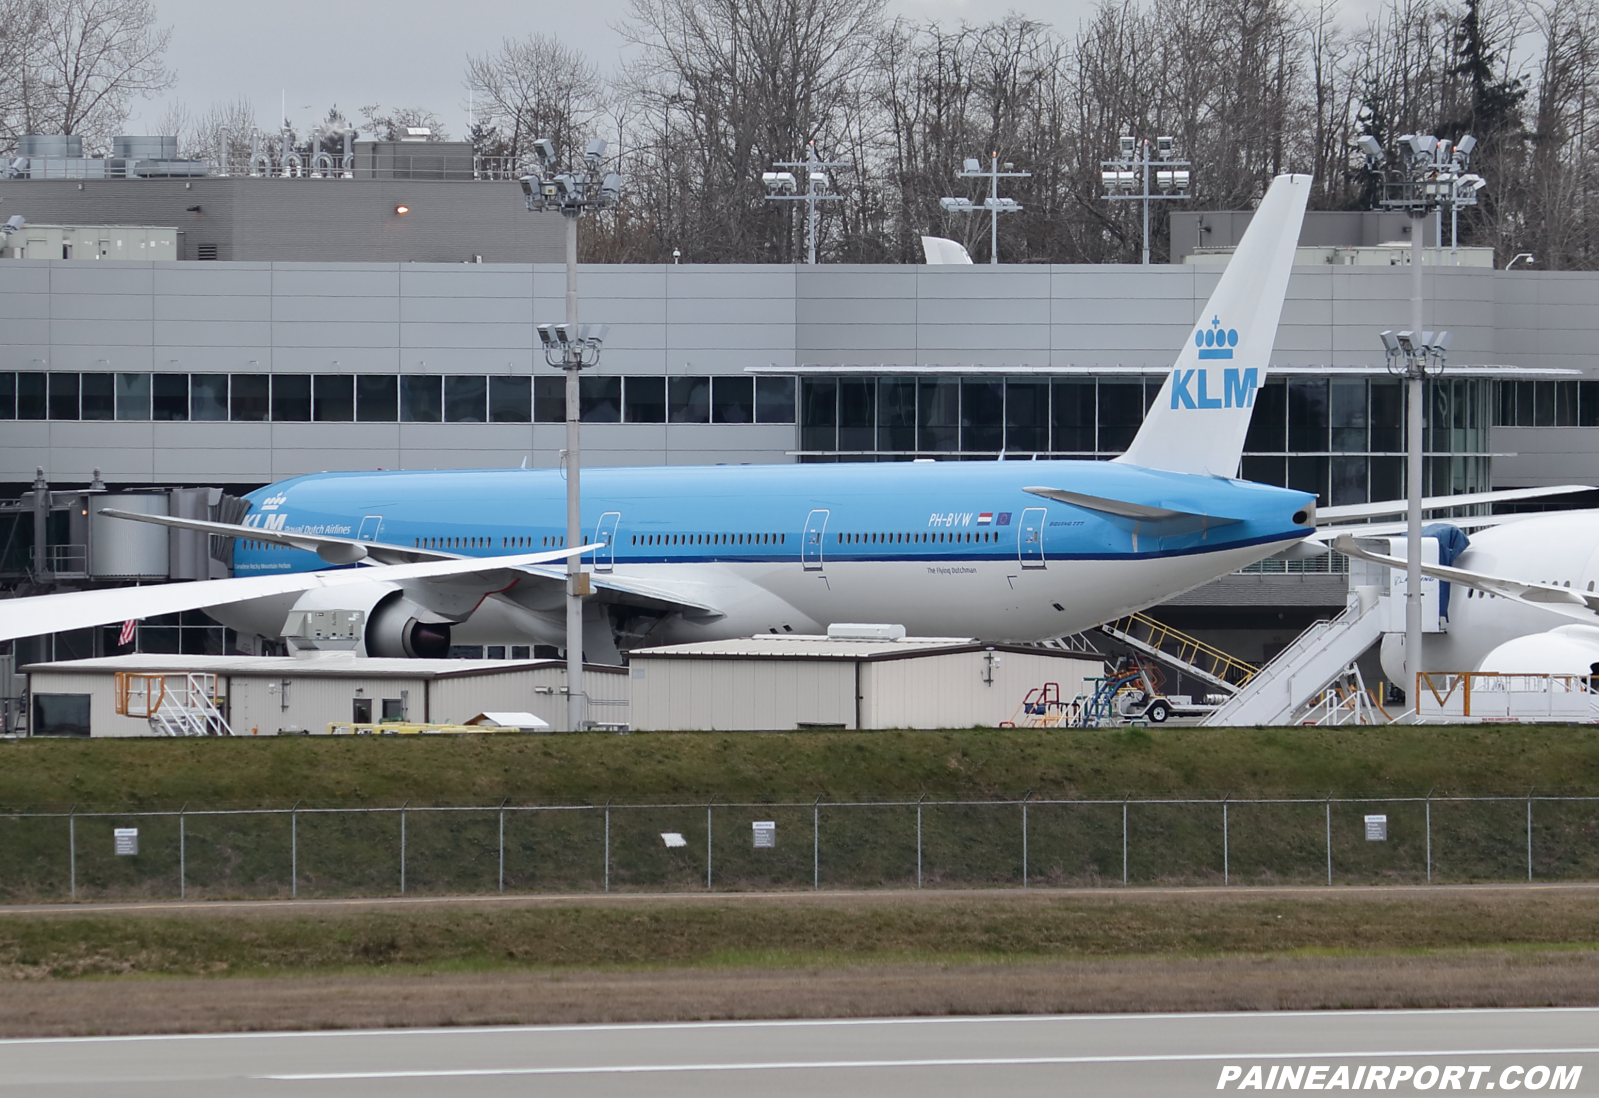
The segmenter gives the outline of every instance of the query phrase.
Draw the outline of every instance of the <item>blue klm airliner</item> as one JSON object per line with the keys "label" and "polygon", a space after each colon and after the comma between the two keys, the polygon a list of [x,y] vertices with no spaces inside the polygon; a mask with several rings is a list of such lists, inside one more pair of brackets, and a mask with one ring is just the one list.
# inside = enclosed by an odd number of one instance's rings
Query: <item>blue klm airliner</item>
{"label": "blue klm airliner", "polygon": [[592,549],[564,545],[564,484],[557,470],[525,470],[328,473],[291,479],[253,493],[242,525],[128,514],[127,518],[235,537],[235,579],[0,601],[0,639],[198,608],[236,629],[277,637],[293,610],[351,610],[365,613],[361,652],[376,656],[443,656],[451,642],[564,643],[564,558],[580,551],[592,564],[592,595],[584,605],[587,658],[614,661],[631,646],[771,633],[815,633],[838,621],[902,623],[912,634],[1031,640],[1068,634],[1161,601],[1279,551],[1316,532],[1315,496],[1235,479],[1256,390],[1265,378],[1311,180],[1290,174],[1275,179],[1127,453],[1112,462],[1066,461],[597,469],[584,472],[583,521]]}

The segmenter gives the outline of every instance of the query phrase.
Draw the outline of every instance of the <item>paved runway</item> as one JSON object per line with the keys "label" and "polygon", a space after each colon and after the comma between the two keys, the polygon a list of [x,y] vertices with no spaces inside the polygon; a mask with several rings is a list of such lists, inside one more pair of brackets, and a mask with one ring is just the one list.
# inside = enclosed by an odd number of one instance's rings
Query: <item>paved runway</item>
{"label": "paved runway", "polygon": [[1244,1089],[1555,1090],[1589,1095],[1599,1091],[1599,1009],[1073,1016],[809,1021],[23,1040],[0,1042],[0,1096],[175,1098],[222,1095],[321,1098],[518,1095],[631,1096],[865,1095],[910,1098],[1094,1095],[1195,1095]]}

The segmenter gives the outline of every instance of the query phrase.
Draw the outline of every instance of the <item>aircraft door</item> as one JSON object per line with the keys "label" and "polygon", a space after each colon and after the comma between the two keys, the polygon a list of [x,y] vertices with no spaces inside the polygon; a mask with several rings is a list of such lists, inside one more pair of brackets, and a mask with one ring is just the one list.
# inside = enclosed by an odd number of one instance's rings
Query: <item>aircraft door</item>
{"label": "aircraft door", "polygon": [[369,515],[364,517],[357,535],[357,540],[369,542],[375,542],[381,528],[382,516],[378,515]]}
{"label": "aircraft door", "polygon": [[605,547],[594,552],[594,571],[604,573],[613,572],[615,551],[614,544],[620,517],[620,512],[609,511],[602,514],[597,524],[594,541]]}
{"label": "aircraft door", "polygon": [[823,571],[823,542],[826,526],[830,513],[828,509],[817,509],[810,512],[806,522],[802,538],[802,563],[805,571]]}
{"label": "aircraft door", "polygon": [[1025,569],[1042,569],[1046,567],[1043,544],[1046,508],[1029,508],[1022,511],[1019,528],[1019,555],[1021,567]]}

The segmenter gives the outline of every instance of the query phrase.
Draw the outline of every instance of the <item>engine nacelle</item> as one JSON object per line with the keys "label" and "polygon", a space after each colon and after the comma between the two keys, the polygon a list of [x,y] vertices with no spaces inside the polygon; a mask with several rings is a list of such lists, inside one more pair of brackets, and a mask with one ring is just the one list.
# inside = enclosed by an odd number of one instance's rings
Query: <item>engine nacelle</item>
{"label": "engine nacelle", "polygon": [[451,625],[448,621],[428,620],[437,618],[396,591],[376,606],[367,618],[364,644],[366,655],[373,657],[434,659],[447,657],[451,646]]}
{"label": "engine nacelle", "polygon": [[1496,647],[1482,660],[1479,671],[1508,674],[1562,674],[1588,676],[1599,666],[1599,628],[1577,624],[1556,627],[1546,632],[1526,635],[1512,639]]}
{"label": "engine nacelle", "polygon": [[[451,620],[416,603],[400,585],[377,582],[306,591],[296,600],[284,624],[284,635],[295,648],[352,649],[366,656],[394,658],[447,658],[451,644]],[[332,625],[331,635],[308,625]],[[308,615],[316,615],[316,622],[307,622]]]}

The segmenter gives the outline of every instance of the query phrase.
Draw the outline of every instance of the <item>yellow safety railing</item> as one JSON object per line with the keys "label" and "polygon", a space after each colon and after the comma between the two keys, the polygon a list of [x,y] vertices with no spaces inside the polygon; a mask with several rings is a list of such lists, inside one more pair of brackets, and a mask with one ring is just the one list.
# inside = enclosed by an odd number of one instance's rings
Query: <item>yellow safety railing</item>
{"label": "yellow safety railing", "polygon": [[1258,668],[1194,637],[1141,613],[1135,613],[1110,624],[1111,629],[1135,638],[1144,644],[1188,665],[1204,670],[1216,678],[1236,686],[1242,686],[1257,673]]}
{"label": "yellow safety railing", "polygon": [[327,726],[327,735],[378,735],[485,734],[503,730],[496,727],[446,724],[394,722],[374,723],[330,722]]}

